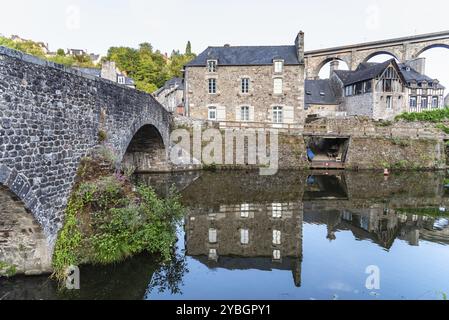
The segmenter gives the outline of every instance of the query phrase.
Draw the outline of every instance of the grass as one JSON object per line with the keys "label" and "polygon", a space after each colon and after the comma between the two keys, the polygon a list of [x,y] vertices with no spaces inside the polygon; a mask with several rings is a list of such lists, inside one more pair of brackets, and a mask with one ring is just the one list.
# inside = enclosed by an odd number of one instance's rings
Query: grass
{"label": "grass", "polygon": [[159,198],[151,187],[142,185],[135,187],[127,176],[111,171],[102,171],[94,167],[100,163],[104,163],[105,159],[85,159],[78,173],[77,182],[66,208],[64,225],[58,235],[53,258],[54,277],[61,281],[65,279],[65,271],[70,265],[79,266],[85,264],[109,264],[122,261],[132,256],[146,251],[152,254],[159,254],[164,261],[171,259],[173,245],[176,241],[176,229],[184,212],[179,196],[172,190],[169,196],[163,199]]}
{"label": "grass", "polygon": [[15,265],[12,265],[5,262],[0,261],[0,276],[12,277],[17,274],[17,269]]}
{"label": "grass", "polygon": [[395,118],[396,121],[403,120],[409,122],[431,122],[436,123],[441,122],[447,120],[449,120],[449,108],[445,108],[443,109],[439,109],[420,112],[407,113],[403,113],[399,115]]}

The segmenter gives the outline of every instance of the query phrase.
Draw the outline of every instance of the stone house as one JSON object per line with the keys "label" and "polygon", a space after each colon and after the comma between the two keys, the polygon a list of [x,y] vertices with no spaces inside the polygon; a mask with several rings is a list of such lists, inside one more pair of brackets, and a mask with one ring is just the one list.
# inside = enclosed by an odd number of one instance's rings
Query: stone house
{"label": "stone house", "polygon": [[163,105],[169,112],[175,113],[179,115],[184,115],[184,80],[176,77],[169,80],[165,83],[163,87],[162,87],[153,94],[157,101]]}
{"label": "stone house", "polygon": [[245,124],[246,126],[257,125],[281,128],[293,124],[301,123],[304,119],[304,75],[305,71],[304,54],[304,33],[300,32],[293,45],[277,46],[237,46],[209,47],[196,58],[185,66],[185,104],[187,116],[195,118],[220,122],[223,127]]}
{"label": "stone house", "polygon": [[74,67],[74,69],[86,74],[97,77],[106,79],[126,86],[135,89],[135,84],[134,80],[128,77],[122,72],[117,68],[115,62],[111,61],[107,61],[102,64],[102,69],[94,68],[88,68]]}
{"label": "stone house", "polygon": [[424,70],[423,65],[419,66],[414,60],[400,65],[393,59],[382,63],[361,63],[355,71],[333,70],[330,79],[324,80],[307,80],[305,84],[306,88],[305,108],[308,114],[331,117],[342,115],[355,116],[366,116],[376,120],[386,120],[391,119],[403,112],[417,112],[444,107],[444,88],[437,79],[433,79],[414,69]]}

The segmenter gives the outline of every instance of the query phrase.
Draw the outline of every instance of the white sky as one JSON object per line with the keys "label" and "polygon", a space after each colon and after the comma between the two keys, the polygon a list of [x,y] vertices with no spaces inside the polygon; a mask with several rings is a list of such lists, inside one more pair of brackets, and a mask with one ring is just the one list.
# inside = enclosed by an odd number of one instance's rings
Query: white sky
{"label": "white sky", "polygon": [[[104,54],[110,46],[136,46],[142,42],[149,42],[162,51],[169,53],[175,48],[184,51],[187,40],[192,42],[193,50],[198,53],[210,45],[261,45],[292,44],[298,31],[303,30],[306,34],[306,50],[316,49],[355,43],[438,31],[449,30],[449,2],[445,0],[432,0],[430,6],[421,0],[396,1],[388,0],[376,0],[368,1],[346,0],[335,1],[327,0],[187,0],[43,0],[0,0],[0,33],[7,36],[13,34],[39,41],[48,42],[52,50],[59,48],[82,48],[92,52]],[[438,54],[428,50],[433,59],[428,59],[427,72],[429,76],[438,78],[449,86],[449,50],[435,50]]]}

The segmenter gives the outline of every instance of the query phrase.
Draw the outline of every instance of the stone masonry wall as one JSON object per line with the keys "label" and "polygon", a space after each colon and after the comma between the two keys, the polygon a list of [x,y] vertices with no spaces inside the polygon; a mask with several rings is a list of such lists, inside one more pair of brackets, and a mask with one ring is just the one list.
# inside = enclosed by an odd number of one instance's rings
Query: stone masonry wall
{"label": "stone masonry wall", "polygon": [[[254,113],[254,118],[250,120],[257,122],[272,122],[271,115],[271,111],[273,106],[290,107],[294,109],[294,123],[302,122],[304,118],[304,66],[284,66],[284,71],[282,75],[275,75],[273,66],[238,66],[234,67],[226,66],[218,66],[216,73],[208,73],[205,67],[188,67],[187,74],[186,101],[190,110],[190,116],[194,118],[204,119],[208,119],[208,106],[220,106],[226,108],[226,121],[237,121],[236,109],[242,106],[250,106]],[[281,95],[273,95],[273,79],[279,77],[283,78],[283,85],[284,93]],[[208,78],[217,78],[217,94],[208,94]],[[250,78],[250,88],[248,94],[241,94],[241,78]]]}
{"label": "stone masonry wall", "polygon": [[16,51],[0,47],[0,184],[4,185],[21,199],[43,228],[51,247],[63,220],[63,212],[74,181],[79,162],[97,143],[99,130],[104,130],[108,134],[107,144],[118,153],[118,162],[122,159],[133,136],[143,125],[152,125],[158,130],[165,145],[168,145],[170,120],[170,114],[149,95],[102,79],[88,76],[63,66],[44,61]]}

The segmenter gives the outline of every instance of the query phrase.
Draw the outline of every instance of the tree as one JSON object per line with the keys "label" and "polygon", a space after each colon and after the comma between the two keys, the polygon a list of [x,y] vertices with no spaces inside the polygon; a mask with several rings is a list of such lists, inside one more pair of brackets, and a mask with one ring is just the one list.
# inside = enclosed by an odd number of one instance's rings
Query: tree
{"label": "tree", "polygon": [[192,56],[192,52],[191,43],[192,42],[188,41],[186,48],[185,54],[190,56],[191,54]]}
{"label": "tree", "polygon": [[57,55],[60,56],[65,56],[66,55],[64,49],[61,49],[61,48],[57,50]]}

